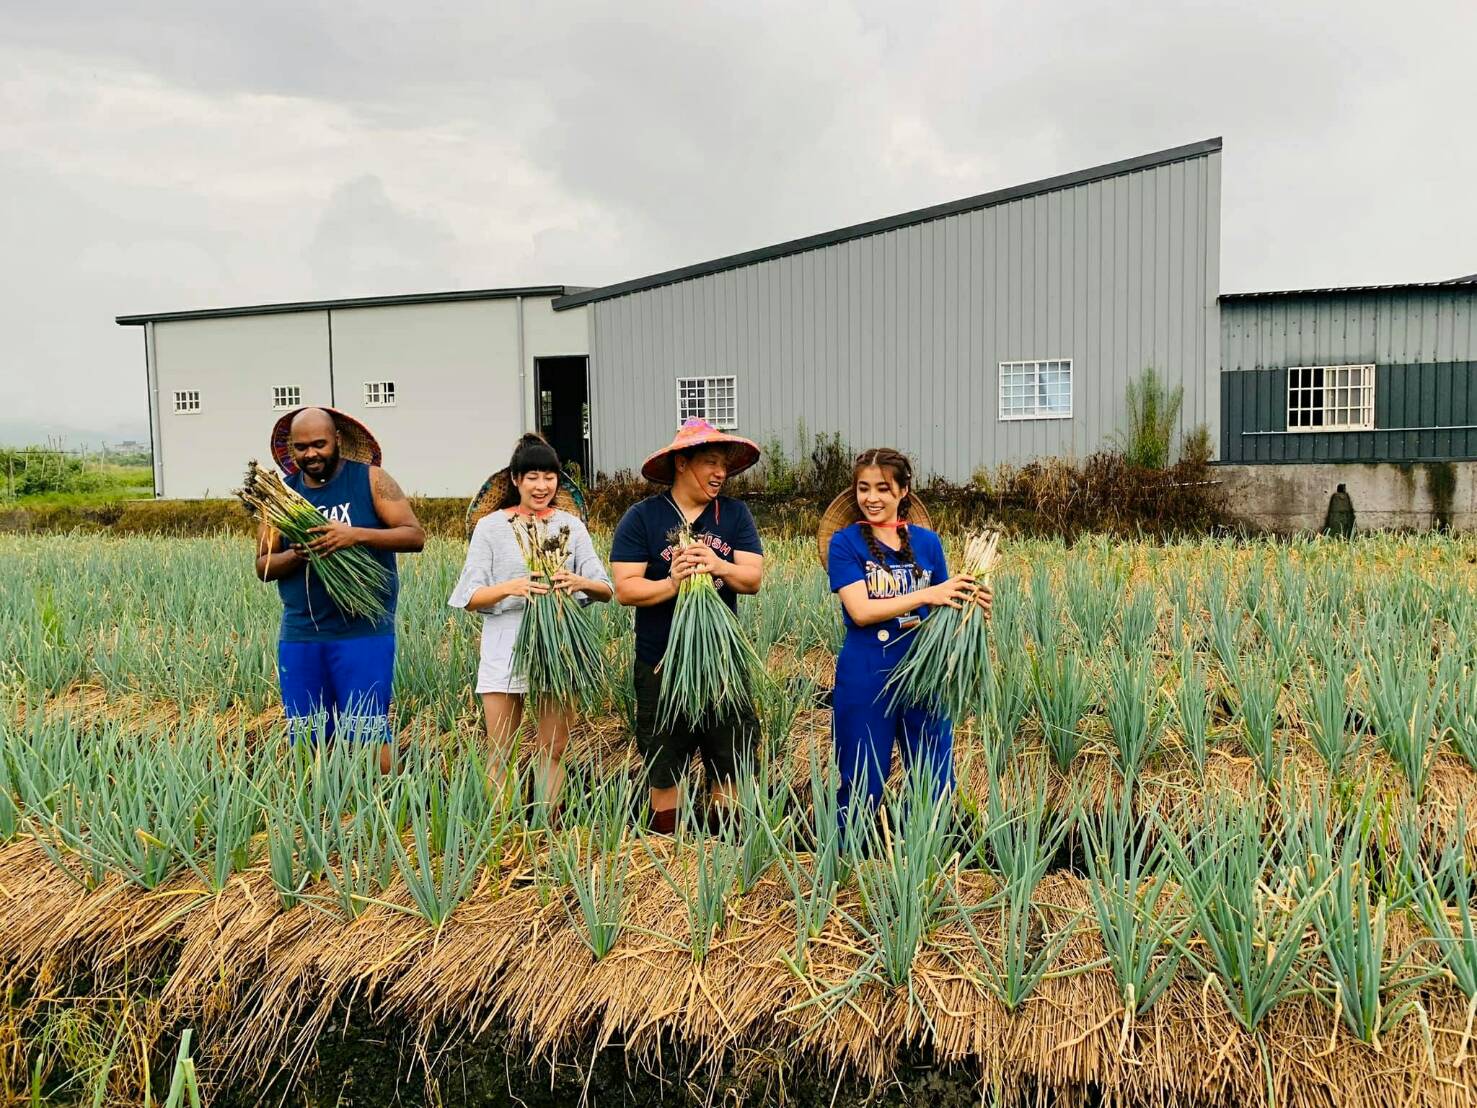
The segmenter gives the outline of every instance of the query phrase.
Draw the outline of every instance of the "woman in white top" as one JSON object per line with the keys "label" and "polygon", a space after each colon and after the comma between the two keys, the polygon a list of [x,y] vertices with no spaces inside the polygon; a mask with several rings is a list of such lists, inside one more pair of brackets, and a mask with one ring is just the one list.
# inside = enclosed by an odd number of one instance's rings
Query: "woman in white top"
{"label": "woman in white top", "polygon": [[[595,551],[587,528],[579,517],[552,506],[559,488],[561,463],[552,447],[537,434],[524,434],[515,449],[507,473],[507,491],[499,506],[480,520],[473,531],[462,572],[448,605],[483,614],[483,624],[476,690],[483,703],[490,749],[489,774],[495,780],[502,776],[521,721],[526,682],[514,663],[514,647],[528,597],[556,590],[570,592],[585,601],[607,601],[613,596],[609,576]],[[562,759],[574,714],[573,705],[542,704],[536,730],[535,795],[552,807],[564,778]],[[565,566],[550,582],[532,579],[511,521],[520,515],[541,520],[553,532],[568,528],[570,556]]]}

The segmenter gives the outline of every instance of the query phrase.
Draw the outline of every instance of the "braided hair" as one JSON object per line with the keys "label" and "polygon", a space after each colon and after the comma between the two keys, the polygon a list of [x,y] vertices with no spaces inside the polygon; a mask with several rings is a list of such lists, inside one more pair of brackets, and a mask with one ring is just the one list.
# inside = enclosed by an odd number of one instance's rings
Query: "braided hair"
{"label": "braided hair", "polygon": [[911,503],[912,469],[908,457],[893,448],[873,448],[858,455],[854,461],[852,506],[856,521],[862,524],[861,530],[870,553],[879,567],[885,569],[889,564],[886,553],[871,527],[866,522],[856,498],[857,483],[863,470],[870,468],[882,469],[898,490],[905,490],[898,507],[900,549],[896,552],[903,565],[915,562],[907,524]]}

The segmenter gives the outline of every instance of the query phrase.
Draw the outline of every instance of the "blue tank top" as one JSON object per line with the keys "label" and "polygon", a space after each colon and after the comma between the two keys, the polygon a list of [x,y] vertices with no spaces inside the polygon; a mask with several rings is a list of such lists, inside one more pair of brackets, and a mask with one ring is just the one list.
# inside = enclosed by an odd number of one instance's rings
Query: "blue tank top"
{"label": "blue tank top", "polygon": [[[368,553],[388,569],[390,578],[386,616],[380,622],[344,614],[332,600],[319,578],[304,567],[277,581],[283,609],[280,639],[286,642],[323,641],[392,634],[398,593],[398,578],[395,553],[365,548]],[[312,503],[328,519],[357,527],[381,529],[385,527],[374,508],[369,465],[344,459],[336,475],[325,484],[317,487],[307,485],[300,471],[286,478],[285,483]]]}

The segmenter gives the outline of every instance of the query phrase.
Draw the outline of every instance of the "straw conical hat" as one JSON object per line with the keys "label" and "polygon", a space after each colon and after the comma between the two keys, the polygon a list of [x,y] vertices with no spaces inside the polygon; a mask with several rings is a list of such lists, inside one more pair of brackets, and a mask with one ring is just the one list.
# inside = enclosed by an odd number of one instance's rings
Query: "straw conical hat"
{"label": "straw conical hat", "polygon": [[[465,519],[465,531],[469,540],[479,520],[498,508],[507,493],[511,479],[509,469],[505,467],[490,476],[469,503]],[[561,471],[559,485],[551,506],[578,516],[582,520],[587,517],[584,492],[569,474]]]}
{"label": "straw conical hat", "polygon": [[[853,489],[848,488],[834,498],[821,517],[817,532],[818,555],[823,568],[828,568],[829,545],[834,534],[859,520]],[[918,495],[909,490],[908,523],[932,529],[929,515]]]}
{"label": "straw conical hat", "polygon": [[339,433],[341,458],[379,467],[382,460],[382,452],[376,439],[364,424],[348,414],[326,406],[311,405],[298,408],[283,414],[276,422],[271,433],[270,448],[274,460],[281,471],[291,477],[299,469],[291,454],[288,443],[291,423],[296,416],[310,407],[317,407],[329,414]]}
{"label": "straw conical hat", "polygon": [[731,478],[751,467],[759,460],[760,452],[758,445],[749,439],[722,431],[706,420],[691,418],[684,422],[671,443],[647,457],[641,467],[642,477],[656,484],[673,485],[675,478],[675,454],[682,450],[708,445],[725,445],[732,451],[727,468],[727,476]]}

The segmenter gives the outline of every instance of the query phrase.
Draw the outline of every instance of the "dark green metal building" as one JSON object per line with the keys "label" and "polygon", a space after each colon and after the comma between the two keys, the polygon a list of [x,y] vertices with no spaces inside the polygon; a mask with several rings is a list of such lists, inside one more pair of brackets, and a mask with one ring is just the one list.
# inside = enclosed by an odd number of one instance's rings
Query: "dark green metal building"
{"label": "dark green metal building", "polygon": [[1230,463],[1403,462],[1477,458],[1477,274],[1450,280],[1420,284],[1229,294],[1220,296],[1221,354],[1221,461]]}

